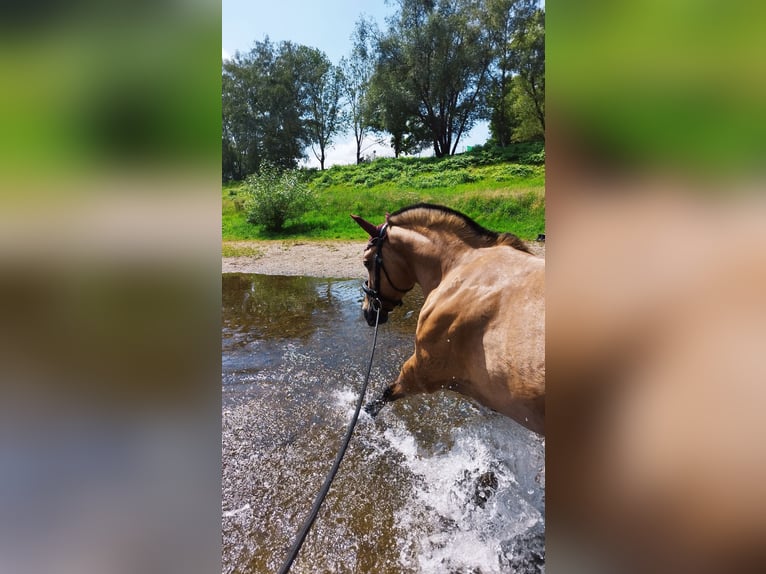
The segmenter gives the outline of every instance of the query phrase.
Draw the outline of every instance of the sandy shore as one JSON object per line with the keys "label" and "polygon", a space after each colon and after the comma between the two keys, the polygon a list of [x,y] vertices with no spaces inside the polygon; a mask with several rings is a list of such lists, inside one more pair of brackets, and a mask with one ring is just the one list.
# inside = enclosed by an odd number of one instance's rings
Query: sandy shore
{"label": "sandy shore", "polygon": [[222,272],[256,273],[271,275],[295,275],[340,278],[364,278],[365,270],[361,262],[365,245],[364,241],[252,241],[250,242],[234,242],[230,244],[236,247],[251,247],[257,251],[257,255],[244,257],[223,257],[222,262]]}
{"label": "sandy shore", "polygon": [[[254,273],[272,275],[293,275],[339,278],[366,278],[366,273],[361,261],[365,245],[365,241],[251,241],[247,242],[233,242],[229,245],[253,248],[255,255],[243,257],[222,257],[222,273]],[[527,243],[533,253],[545,258],[545,244],[531,241]]]}

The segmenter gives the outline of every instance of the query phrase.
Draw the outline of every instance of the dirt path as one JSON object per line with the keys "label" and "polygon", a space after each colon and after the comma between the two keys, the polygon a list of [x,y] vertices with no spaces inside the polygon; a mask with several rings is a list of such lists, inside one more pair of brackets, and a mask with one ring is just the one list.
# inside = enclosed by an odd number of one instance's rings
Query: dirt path
{"label": "dirt path", "polygon": [[[366,273],[361,261],[364,245],[364,241],[251,241],[227,243],[232,246],[250,248],[255,251],[256,255],[237,257],[222,257],[222,273],[255,273],[271,275],[295,275],[338,278],[365,278]],[[533,253],[545,258],[545,244],[531,241],[527,243]]]}

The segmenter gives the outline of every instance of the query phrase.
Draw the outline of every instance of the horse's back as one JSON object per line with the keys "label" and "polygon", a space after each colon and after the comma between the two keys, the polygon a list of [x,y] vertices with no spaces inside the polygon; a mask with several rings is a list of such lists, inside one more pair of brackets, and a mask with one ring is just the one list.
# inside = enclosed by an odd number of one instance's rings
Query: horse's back
{"label": "horse's back", "polygon": [[[424,305],[418,330],[418,343],[438,348],[454,371],[453,377],[462,379],[461,392],[472,396],[484,404],[523,423],[531,418],[541,418],[545,374],[544,323],[544,260],[508,247],[494,247],[476,250],[465,255],[429,296]],[[542,420],[527,425],[538,430]]]}

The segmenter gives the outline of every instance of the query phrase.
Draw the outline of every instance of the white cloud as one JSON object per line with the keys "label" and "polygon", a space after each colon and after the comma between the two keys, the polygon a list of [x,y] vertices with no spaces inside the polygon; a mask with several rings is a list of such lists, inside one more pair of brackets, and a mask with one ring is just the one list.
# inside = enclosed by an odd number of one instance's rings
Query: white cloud
{"label": "white cloud", "polygon": [[225,60],[230,59],[231,57],[229,53],[224,49],[222,47],[222,61]]}

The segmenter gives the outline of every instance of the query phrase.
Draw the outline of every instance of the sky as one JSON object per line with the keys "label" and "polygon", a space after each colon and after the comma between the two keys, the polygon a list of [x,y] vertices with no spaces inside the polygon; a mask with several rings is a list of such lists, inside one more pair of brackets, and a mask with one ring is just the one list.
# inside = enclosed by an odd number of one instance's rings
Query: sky
{"label": "sky", "polygon": [[[320,1],[296,0],[222,0],[222,58],[226,58],[238,51],[244,53],[249,52],[256,41],[262,41],[267,35],[272,42],[290,41],[322,50],[335,65],[350,52],[351,44],[350,38],[357,20],[362,14],[375,20],[381,28],[385,28],[385,18],[395,12],[396,4],[393,0],[324,0]],[[336,137],[337,143],[327,151],[326,166],[355,163],[355,145],[351,132]],[[459,142],[458,151],[463,150],[466,146],[482,144],[488,139],[487,123],[477,124],[468,135],[464,135]],[[363,144],[365,155],[374,153],[377,157],[394,155],[384,135],[383,145],[374,143],[374,136],[368,136]],[[318,167],[319,163],[309,149],[309,160],[305,165]],[[426,150],[423,155],[432,155],[432,150]]]}

